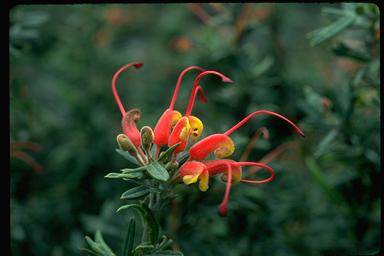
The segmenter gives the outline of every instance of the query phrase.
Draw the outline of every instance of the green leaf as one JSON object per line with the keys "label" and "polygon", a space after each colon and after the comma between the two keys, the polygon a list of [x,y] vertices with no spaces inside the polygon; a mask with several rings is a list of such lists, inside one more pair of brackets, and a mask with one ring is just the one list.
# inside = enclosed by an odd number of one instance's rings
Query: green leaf
{"label": "green leaf", "polygon": [[154,178],[155,179],[162,181],[166,181],[169,179],[169,175],[168,171],[158,162],[156,161],[146,166],[148,168],[146,168],[150,176]]}
{"label": "green leaf", "polygon": [[106,255],[115,255],[108,245],[105,242],[102,236],[100,231],[98,229],[95,234],[95,242],[99,244],[103,250],[104,251],[108,254]]}
{"label": "green leaf", "polygon": [[98,255],[100,254],[98,254],[93,251],[86,248],[80,248],[78,249],[83,250],[93,255],[99,256]]}
{"label": "green leaf", "polygon": [[170,147],[165,151],[162,153],[158,160],[160,163],[160,161],[164,162],[168,162],[172,154],[175,150],[180,144],[181,142],[178,143]]}
{"label": "green leaf", "polygon": [[154,253],[158,252],[162,250],[171,244],[173,241],[174,240],[170,239],[163,235],[162,237],[162,241],[159,244],[154,251],[151,252]]}
{"label": "green leaf", "polygon": [[163,250],[165,251],[162,251],[151,254],[149,255],[158,256],[183,256],[184,254],[180,252],[168,250]]}
{"label": "green leaf", "polygon": [[104,253],[100,245],[92,240],[90,237],[86,236],[85,237],[85,238],[87,242],[91,249],[97,253],[102,254],[100,255],[104,255]]}
{"label": "green leaf", "polygon": [[142,197],[146,195],[150,192],[150,189],[149,189],[144,186],[137,186],[139,187],[135,187],[128,190],[123,193],[120,198],[123,199],[134,199]]}
{"label": "green leaf", "polygon": [[121,172],[124,173],[139,172],[140,172],[146,169],[146,166],[141,166],[137,168],[127,168],[121,169]]}
{"label": "green leaf", "polygon": [[134,241],[135,235],[136,224],[134,218],[131,218],[129,222],[128,228],[125,240],[123,251],[123,256],[129,256],[133,255],[132,253]]}
{"label": "green leaf", "polygon": [[120,149],[116,149],[116,152],[122,156],[126,159],[133,164],[137,166],[139,165],[136,159],[132,156],[126,151]]}
{"label": "green leaf", "polygon": [[110,173],[104,176],[106,178],[115,178],[128,179],[137,178],[141,178],[143,177],[143,173],[141,172],[129,172],[127,173]]}
{"label": "green leaf", "polygon": [[151,252],[154,248],[154,246],[150,244],[144,243],[146,244],[141,244],[136,247],[133,251],[133,255],[144,255],[149,252]]}
{"label": "green leaf", "polygon": [[152,211],[144,204],[127,204],[129,205],[120,206],[122,207],[118,208],[117,212],[127,209],[132,208],[136,211],[141,218],[143,223],[143,241],[152,243],[153,244],[158,240],[159,230],[159,226],[154,216]]}
{"label": "green leaf", "polygon": [[104,176],[106,178],[119,178],[120,174],[121,173],[110,173]]}
{"label": "green leaf", "polygon": [[362,62],[367,62],[370,60],[370,56],[369,55],[357,50],[352,49],[347,46],[343,43],[339,43],[336,47],[333,48],[333,53],[338,56],[346,57]]}
{"label": "green leaf", "polygon": [[152,192],[162,192],[163,190],[156,187],[152,186],[148,184],[147,185],[145,180],[140,181],[140,180],[129,179],[123,178],[125,180],[129,182],[137,185],[146,187],[147,188]]}
{"label": "green leaf", "polygon": [[[316,163],[315,159],[311,157],[308,157],[304,159],[308,168],[308,169],[315,180],[318,184],[319,186],[328,196],[337,206],[345,206],[345,201],[341,194],[335,189],[331,187],[323,173],[322,173],[320,168],[318,164]],[[349,208],[342,208],[344,210]]]}
{"label": "green leaf", "polygon": [[181,152],[177,157],[177,162],[179,163],[179,167],[180,166],[186,162],[186,161],[189,157],[189,153],[187,152]]}
{"label": "green leaf", "polygon": [[318,29],[307,34],[307,35],[311,40],[310,44],[313,46],[317,45],[329,39],[350,25],[355,21],[356,16],[352,13],[348,12],[342,17],[341,17],[335,22],[323,28]]}
{"label": "green leaf", "polygon": [[338,131],[336,129],[332,129],[322,140],[319,144],[315,153],[314,154],[315,157],[318,157],[322,155],[329,147],[334,141],[337,135],[338,135]]}

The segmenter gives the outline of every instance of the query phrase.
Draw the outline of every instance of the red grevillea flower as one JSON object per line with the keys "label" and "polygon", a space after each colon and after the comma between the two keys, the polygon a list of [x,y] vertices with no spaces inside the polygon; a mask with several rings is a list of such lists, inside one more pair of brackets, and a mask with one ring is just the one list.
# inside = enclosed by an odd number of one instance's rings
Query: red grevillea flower
{"label": "red grevillea flower", "polygon": [[[265,183],[270,181],[274,178],[275,174],[274,170],[270,167],[264,164],[255,162],[237,162],[233,160],[227,159],[220,159],[218,160],[214,160],[202,162],[194,161],[188,161],[181,166],[179,174],[185,184],[189,185],[198,181],[199,181],[199,189],[204,192],[208,189],[209,185],[209,177],[219,174],[223,174],[221,179],[227,182],[225,194],[222,202],[219,207],[219,215],[223,217],[227,215],[227,207],[231,186],[232,185],[239,182],[247,183],[260,184]],[[256,180],[242,179],[242,166],[256,166],[264,169],[270,172],[270,177],[262,180]]]}
{"label": "red grevillea flower", "polygon": [[[166,145],[168,142],[169,135],[172,129],[176,124],[178,120],[180,120],[182,116],[180,112],[174,110],[174,105],[175,105],[180,86],[181,86],[181,82],[183,78],[186,73],[192,70],[197,70],[203,72],[204,70],[197,66],[190,66],[182,71],[179,76],[177,81],[171,101],[169,106],[162,115],[158,121],[154,129],[155,138],[154,143],[157,147],[157,152],[161,146]],[[205,97],[202,98],[205,99]]]}
{"label": "red grevillea flower", "polygon": [[[210,177],[224,172],[223,176],[227,181],[226,191],[222,202],[219,207],[219,216],[226,216],[227,212],[227,206],[231,185],[238,182],[258,184],[268,182],[272,180],[275,174],[272,168],[264,164],[255,162],[237,162],[228,159],[199,162],[192,160],[204,160],[208,155],[212,153],[219,158],[224,158],[229,156],[235,151],[235,146],[229,135],[239,128],[244,124],[250,120],[253,116],[261,114],[267,114],[279,117],[290,124],[299,135],[304,136],[304,133],[295,124],[285,117],[277,113],[265,110],[260,110],[252,113],[228,130],[222,134],[213,134],[203,139],[192,146],[189,151],[190,159],[180,167],[180,172],[179,174],[185,184],[189,185],[199,180],[199,187],[201,191],[207,191]],[[242,179],[242,166],[252,166],[262,168],[267,170],[272,174],[269,178],[262,180],[254,180]]]}
{"label": "red grevillea flower", "polygon": [[138,149],[141,142],[140,134],[136,126],[137,121],[140,119],[141,113],[139,109],[133,109],[127,112],[125,110],[122,104],[119,96],[116,90],[116,81],[119,75],[125,70],[130,67],[140,68],[144,64],[140,62],[132,62],[134,63],[129,63],[125,65],[117,71],[114,75],[112,79],[112,90],[117,104],[119,108],[122,115],[122,127],[123,131]]}
{"label": "red grevillea flower", "polygon": [[[200,79],[205,76],[211,74],[218,76],[226,83],[232,83],[231,79],[219,72],[211,70],[200,73],[196,78],[193,85],[192,91],[186,111],[184,119],[179,119],[178,123],[176,123],[175,128],[171,133],[168,142],[168,146],[170,147],[180,142],[180,144],[175,151],[176,154],[182,151],[186,148],[189,137],[190,137],[194,140],[198,139],[201,135],[203,131],[203,125],[202,121],[198,118],[191,115],[197,93],[202,90],[199,84]],[[206,101],[204,95],[200,98],[204,101]],[[182,136],[180,136],[181,129],[183,132]]]}
{"label": "red grevillea flower", "polygon": [[[161,147],[167,144],[171,146],[177,143],[181,143],[174,152],[174,160],[177,153],[184,150],[190,137],[195,140],[200,136],[203,130],[203,124],[200,119],[194,116],[190,115],[197,94],[200,94],[200,100],[205,103],[206,99],[202,89],[198,82],[204,75],[212,74],[220,76],[224,82],[232,81],[230,79],[218,72],[214,71],[207,71],[197,66],[190,66],[182,71],[178,78],[170,104],[161,116],[154,129],[154,139],[153,143],[156,145],[155,154],[155,159],[157,158]],[[140,68],[144,64],[140,62],[133,62],[125,65],[116,72],[112,79],[112,90],[117,104],[122,115],[122,129],[128,140],[135,146],[139,155],[140,162],[145,164],[152,156],[146,156],[140,146],[142,142],[140,133],[136,125],[141,115],[140,110],[135,108],[128,111],[125,110],[124,107],[116,90],[116,81],[118,77],[122,72],[130,67]],[[194,82],[190,99],[187,109],[187,114],[184,119],[182,115],[179,111],[174,110],[174,108],[182,80],[186,73],[193,70],[196,70],[200,72]]]}
{"label": "red grevillea flower", "polygon": [[[166,145],[169,147],[179,144],[174,150],[171,164],[175,164],[177,154],[183,151],[187,148],[189,139],[196,140],[200,137],[203,131],[203,122],[197,117],[191,115],[195,100],[199,93],[201,102],[207,102],[200,84],[199,83],[200,79],[207,75],[214,75],[220,77],[224,83],[232,83],[231,79],[221,73],[211,70],[205,71],[201,68],[196,66],[191,66],[183,70],[179,75],[169,107],[163,113],[157,123],[153,131],[149,126],[145,126],[139,131],[136,125],[140,117],[141,113],[139,109],[125,110],[116,91],[116,81],[119,75],[125,70],[130,67],[140,68],[143,64],[140,62],[127,63],[114,74],[112,81],[112,90],[117,104],[122,115],[122,127],[124,134],[117,135],[117,141],[121,149],[127,151],[130,155],[134,156],[140,165],[146,165],[158,160],[158,155],[162,146]],[[211,135],[192,145],[189,149],[189,159],[179,169],[178,175],[186,185],[198,182],[200,191],[207,191],[209,187],[209,177],[220,174],[223,181],[227,183],[224,197],[222,202],[219,207],[219,214],[224,217],[227,213],[227,205],[232,184],[241,183],[239,182],[256,184],[265,183],[271,181],[275,174],[272,168],[262,163],[242,161],[238,162],[228,159],[219,159],[207,161],[203,161],[206,157],[212,153],[219,158],[225,158],[231,155],[235,151],[235,146],[232,140],[229,136],[253,117],[260,114],[266,114],[275,116],[285,121],[294,128],[295,131],[302,136],[304,135],[300,128],[287,118],[274,112],[265,110],[261,110],[251,113],[234,126],[223,133],[219,133]],[[195,79],[193,85],[188,104],[184,116],[178,111],[174,110],[175,104],[182,80],[185,74],[192,70],[196,70],[200,72]],[[260,168],[269,171],[271,175],[267,179],[259,180],[242,179],[243,169],[244,166],[252,166],[252,168]],[[151,150],[152,143],[156,145],[155,155],[153,158]]]}

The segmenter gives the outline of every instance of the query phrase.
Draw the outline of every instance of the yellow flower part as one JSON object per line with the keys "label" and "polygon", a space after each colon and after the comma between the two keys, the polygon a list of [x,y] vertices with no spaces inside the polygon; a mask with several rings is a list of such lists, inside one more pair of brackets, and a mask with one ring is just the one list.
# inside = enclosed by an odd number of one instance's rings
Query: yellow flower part
{"label": "yellow flower part", "polygon": [[204,126],[203,125],[202,121],[198,118],[194,116],[187,116],[191,127],[190,134],[191,137],[194,141],[198,139],[201,135],[203,131]]}
{"label": "yellow flower part", "polygon": [[179,139],[182,140],[186,140],[188,137],[190,133],[191,127],[189,120],[185,117],[181,118],[185,120],[181,120],[184,121],[184,126],[181,130],[179,135]]}
{"label": "yellow flower part", "polygon": [[187,185],[189,185],[193,183],[196,183],[199,177],[199,174],[196,174],[192,175],[187,175],[182,178],[184,183]]}
{"label": "yellow flower part", "polygon": [[234,143],[230,137],[228,137],[228,138],[220,143],[218,148],[214,151],[214,155],[219,158],[224,158],[229,156],[232,155],[235,150],[235,146]]}
{"label": "yellow flower part", "polygon": [[179,112],[174,110],[173,113],[171,120],[171,130],[172,130],[178,121],[178,120],[182,118],[182,114]]}
{"label": "yellow flower part", "polygon": [[200,180],[199,185],[199,189],[203,192],[207,191],[208,189],[209,178],[209,174],[207,170],[204,170],[199,177]]}
{"label": "yellow flower part", "polygon": [[180,167],[180,176],[185,184],[188,185],[195,183],[199,180],[199,189],[203,192],[207,191],[208,187],[209,179],[209,175],[204,164],[200,162],[194,161],[189,161],[185,163]]}
{"label": "yellow flower part", "polygon": [[224,158],[229,156],[233,153],[235,149],[235,145],[230,137],[224,134],[213,134],[201,140],[195,144],[190,148],[189,153],[192,159],[197,160],[202,160],[206,158],[210,153],[214,153],[215,156],[219,158]]}

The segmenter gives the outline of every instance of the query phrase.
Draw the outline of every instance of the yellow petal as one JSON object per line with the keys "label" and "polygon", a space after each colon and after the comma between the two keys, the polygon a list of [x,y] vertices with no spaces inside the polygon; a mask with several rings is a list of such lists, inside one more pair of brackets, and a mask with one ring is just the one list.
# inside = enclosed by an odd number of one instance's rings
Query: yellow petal
{"label": "yellow petal", "polygon": [[200,175],[199,179],[200,177],[199,185],[199,189],[203,192],[207,191],[208,189],[209,175],[207,171],[205,171]]}
{"label": "yellow petal", "polygon": [[189,185],[193,183],[196,183],[199,177],[199,175],[197,174],[195,175],[185,175],[183,178],[183,182],[187,185]]}
{"label": "yellow petal", "polygon": [[201,135],[203,131],[204,126],[203,125],[202,121],[198,118],[194,116],[188,116],[188,119],[191,127],[190,131],[190,135],[193,140],[194,140],[198,139]]}
{"label": "yellow petal", "polygon": [[180,140],[183,140],[187,139],[190,131],[191,127],[188,120],[189,119],[185,119],[185,125],[182,129],[179,135]]}

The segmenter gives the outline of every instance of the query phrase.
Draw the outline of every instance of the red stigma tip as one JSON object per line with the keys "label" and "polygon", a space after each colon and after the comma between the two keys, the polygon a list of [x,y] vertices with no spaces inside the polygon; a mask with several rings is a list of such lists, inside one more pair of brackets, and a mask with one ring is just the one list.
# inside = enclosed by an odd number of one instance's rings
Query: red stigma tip
{"label": "red stigma tip", "polygon": [[218,214],[222,217],[226,217],[227,215],[227,208],[225,204],[220,204],[218,211]]}
{"label": "red stigma tip", "polygon": [[140,68],[145,64],[141,63],[137,63],[133,65],[135,66],[133,67],[138,68]]}
{"label": "red stigma tip", "polygon": [[231,79],[227,77],[223,77],[222,80],[223,82],[228,83],[234,83],[232,79],[231,81]]}

